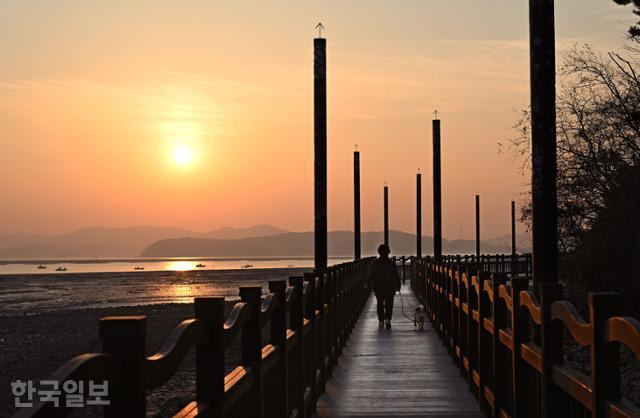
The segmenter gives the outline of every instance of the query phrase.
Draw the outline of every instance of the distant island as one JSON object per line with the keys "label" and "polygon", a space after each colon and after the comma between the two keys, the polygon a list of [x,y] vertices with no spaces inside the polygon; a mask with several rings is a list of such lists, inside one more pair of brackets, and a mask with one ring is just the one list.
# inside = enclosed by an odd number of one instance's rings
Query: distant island
{"label": "distant island", "polygon": [[[220,257],[245,256],[263,257],[268,256],[312,256],[314,252],[314,243],[313,232],[304,232],[300,233],[286,233],[269,236],[227,240],[219,239],[191,238],[163,239],[152,244],[140,254],[144,257],[200,257],[209,256]],[[328,234],[329,241],[328,246],[329,256],[338,257],[350,257],[353,253],[353,231],[333,231]],[[415,254],[415,235],[402,231],[390,230],[390,245],[393,254],[406,255]],[[443,250],[448,253],[475,253],[475,240],[443,240]],[[510,237],[506,236],[488,240],[482,244],[482,251],[488,253],[510,253]],[[383,240],[383,232],[363,232],[362,237],[363,255],[374,255],[378,246]],[[423,252],[427,254],[432,252],[432,237],[423,236]],[[530,246],[523,246],[520,251],[525,252],[530,251]]]}
{"label": "distant island", "polygon": [[[0,235],[0,259],[92,258],[143,257],[276,257],[284,256],[299,257],[313,256],[313,232],[292,232],[269,225],[258,225],[247,228],[223,228],[204,233],[171,227],[137,226],[125,228],[114,228],[94,227],[54,236],[47,236],[23,234]],[[335,257],[350,257],[353,253],[353,231],[331,231],[329,235],[329,255]],[[393,253],[409,255],[415,253],[415,235],[404,231],[390,230],[390,242]],[[482,241],[482,251],[488,253],[510,253],[510,236],[506,235]],[[443,240],[444,251],[450,253],[471,253],[475,251],[475,240]],[[383,240],[382,231],[362,233],[364,255],[375,255],[377,245]],[[529,236],[519,236],[518,248],[521,253],[530,251]],[[423,236],[423,252],[428,255],[432,250],[432,236]]]}
{"label": "distant island", "polygon": [[280,234],[288,231],[268,225],[258,225],[247,228],[233,228],[227,227],[204,233],[174,227],[142,226],[135,226],[123,228],[112,228],[96,227],[86,228],[64,234],[49,236],[29,234],[0,234],[0,259],[51,258],[91,258],[138,257],[147,247],[160,240],[185,237],[196,238],[225,239],[239,239],[251,237],[259,237]]}

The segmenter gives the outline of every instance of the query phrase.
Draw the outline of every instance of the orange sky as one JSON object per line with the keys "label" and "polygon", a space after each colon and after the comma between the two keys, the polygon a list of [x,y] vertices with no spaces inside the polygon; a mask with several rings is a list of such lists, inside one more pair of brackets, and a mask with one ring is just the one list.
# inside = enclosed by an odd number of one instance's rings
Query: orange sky
{"label": "orange sky", "polygon": [[[357,142],[362,153],[363,228],[381,230],[383,181],[389,184],[391,228],[414,230],[415,171],[420,166],[426,176],[423,232],[431,234],[431,116],[437,107],[443,118],[443,217],[445,238],[472,237],[474,193],[482,193],[483,235],[494,236],[509,232],[509,203],[527,183],[507,156],[497,154],[498,143],[513,134],[510,127],[528,100],[527,4],[525,0],[402,1],[203,1],[54,1],[0,2],[0,179],[0,232],[57,233],[88,226],[170,225],[205,231],[224,226],[246,226],[264,222],[292,230],[312,230],[312,154],[313,138],[312,41],[316,21],[323,20],[328,40],[329,172],[329,228],[352,229],[352,149]],[[573,42],[588,42],[601,50],[622,47],[632,13],[605,0],[564,0],[556,7],[559,57]],[[192,164],[177,165],[170,154],[177,144],[186,144],[194,151]]]}

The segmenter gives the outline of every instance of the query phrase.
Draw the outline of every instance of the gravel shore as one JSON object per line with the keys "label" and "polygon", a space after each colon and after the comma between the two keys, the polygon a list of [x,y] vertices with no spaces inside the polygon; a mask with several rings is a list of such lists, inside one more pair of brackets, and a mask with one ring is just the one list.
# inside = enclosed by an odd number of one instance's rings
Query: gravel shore
{"label": "gravel shore", "polygon": [[[101,343],[98,333],[98,319],[103,316],[116,315],[147,315],[147,331],[146,348],[148,354],[152,354],[158,350],[168,337],[172,329],[181,321],[193,317],[193,304],[162,304],[128,307],[70,310],[26,316],[0,316],[0,400],[0,416],[10,416],[16,412],[10,382],[18,380],[33,380],[37,382],[46,378],[66,361],[79,354],[101,351]],[[195,350],[191,350],[178,371],[171,380],[161,387],[148,391],[147,398],[147,408],[149,416],[158,417],[171,416],[189,402],[195,399]],[[239,363],[239,351],[237,346],[227,350],[225,361],[228,371]],[[228,302],[227,311],[231,309],[234,303]],[[90,411],[84,411],[81,415],[87,415]]]}
{"label": "gravel shore", "polygon": [[[640,362],[632,351],[621,344],[620,351],[620,371],[621,389],[622,395],[640,407]],[[564,345],[564,358],[566,363],[573,368],[589,377],[591,372],[590,357],[590,352],[588,347],[581,346],[571,339],[566,339]]]}

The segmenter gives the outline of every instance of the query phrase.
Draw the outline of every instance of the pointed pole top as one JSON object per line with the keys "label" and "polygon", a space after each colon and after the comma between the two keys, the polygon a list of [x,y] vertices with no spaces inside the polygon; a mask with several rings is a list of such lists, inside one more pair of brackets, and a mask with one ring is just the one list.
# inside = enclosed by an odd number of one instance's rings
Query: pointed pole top
{"label": "pointed pole top", "polygon": [[355,152],[357,152],[359,151],[358,147],[358,144],[355,144],[355,150],[354,148]]}
{"label": "pointed pole top", "polygon": [[438,116],[439,114],[438,110],[435,110],[434,113],[435,116],[435,120],[438,120]]}
{"label": "pointed pole top", "polygon": [[384,183],[384,186],[385,188],[388,187],[388,184],[386,180]]}
{"label": "pointed pole top", "polygon": [[421,168],[418,168],[417,170],[417,174],[421,174]]}
{"label": "pointed pole top", "polygon": [[319,38],[322,38],[322,30],[326,30],[325,29],[324,25],[320,22],[315,26],[315,29],[317,29],[319,34]]}

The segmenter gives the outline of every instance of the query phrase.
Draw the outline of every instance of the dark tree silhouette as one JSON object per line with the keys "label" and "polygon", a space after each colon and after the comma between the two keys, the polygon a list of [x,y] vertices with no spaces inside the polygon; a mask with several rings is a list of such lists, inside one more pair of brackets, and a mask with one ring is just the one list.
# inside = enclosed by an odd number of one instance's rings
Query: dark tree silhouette
{"label": "dark tree silhouette", "polygon": [[[598,55],[587,46],[573,48],[566,58],[560,70],[560,86],[558,101],[558,182],[559,230],[561,251],[568,251],[576,247],[583,231],[589,228],[604,205],[604,194],[617,184],[616,173],[623,167],[640,165],[640,78],[637,73],[639,53],[630,52],[629,56],[610,53],[605,56]],[[523,173],[530,172],[529,111],[523,111],[515,127],[520,134],[501,146],[522,160]],[[522,216],[525,221],[530,221],[530,207],[524,204]]]}
{"label": "dark tree silhouette", "polygon": [[[626,6],[632,4],[634,8],[633,13],[640,16],[640,0],[612,0],[617,4]],[[638,24],[631,26],[629,30],[629,35],[634,39],[640,43],[640,20]]]}
{"label": "dark tree silhouette", "polygon": [[[618,223],[612,221],[613,213],[628,213],[628,218],[640,213],[640,202],[637,198],[638,190],[627,187],[632,181],[640,182],[637,169],[640,165],[640,78],[637,72],[640,54],[637,50],[629,50],[625,56],[613,53],[599,55],[586,46],[575,46],[567,56],[560,70],[560,86],[557,104],[558,190],[559,241],[561,256],[561,274],[564,281],[580,281],[579,285],[587,290],[621,289],[606,271],[614,275],[621,259],[625,260],[629,269],[639,272],[640,256],[640,245],[631,230],[638,227],[625,218],[618,219]],[[524,111],[516,125],[519,135],[506,144],[506,148],[523,162],[523,173],[530,172],[529,112]],[[591,273],[587,275],[584,269],[578,269],[579,261],[596,260],[602,264],[600,269],[590,268]],[[526,222],[530,221],[530,203],[524,202],[521,215]],[[640,286],[640,278],[637,274],[619,279],[634,282],[636,288]],[[626,221],[630,223],[628,235],[620,235]],[[613,245],[617,237],[625,241],[625,245]],[[602,251],[597,258],[593,251]]]}
{"label": "dark tree silhouette", "polygon": [[578,247],[567,258],[567,270],[576,275],[571,280],[591,291],[608,291],[615,290],[623,295],[623,311],[632,314],[640,314],[640,308],[637,304],[640,299],[640,217],[636,215],[640,213],[640,166],[625,166],[616,173],[615,185],[604,194],[602,207],[596,214],[596,219],[589,230],[585,231]]}

